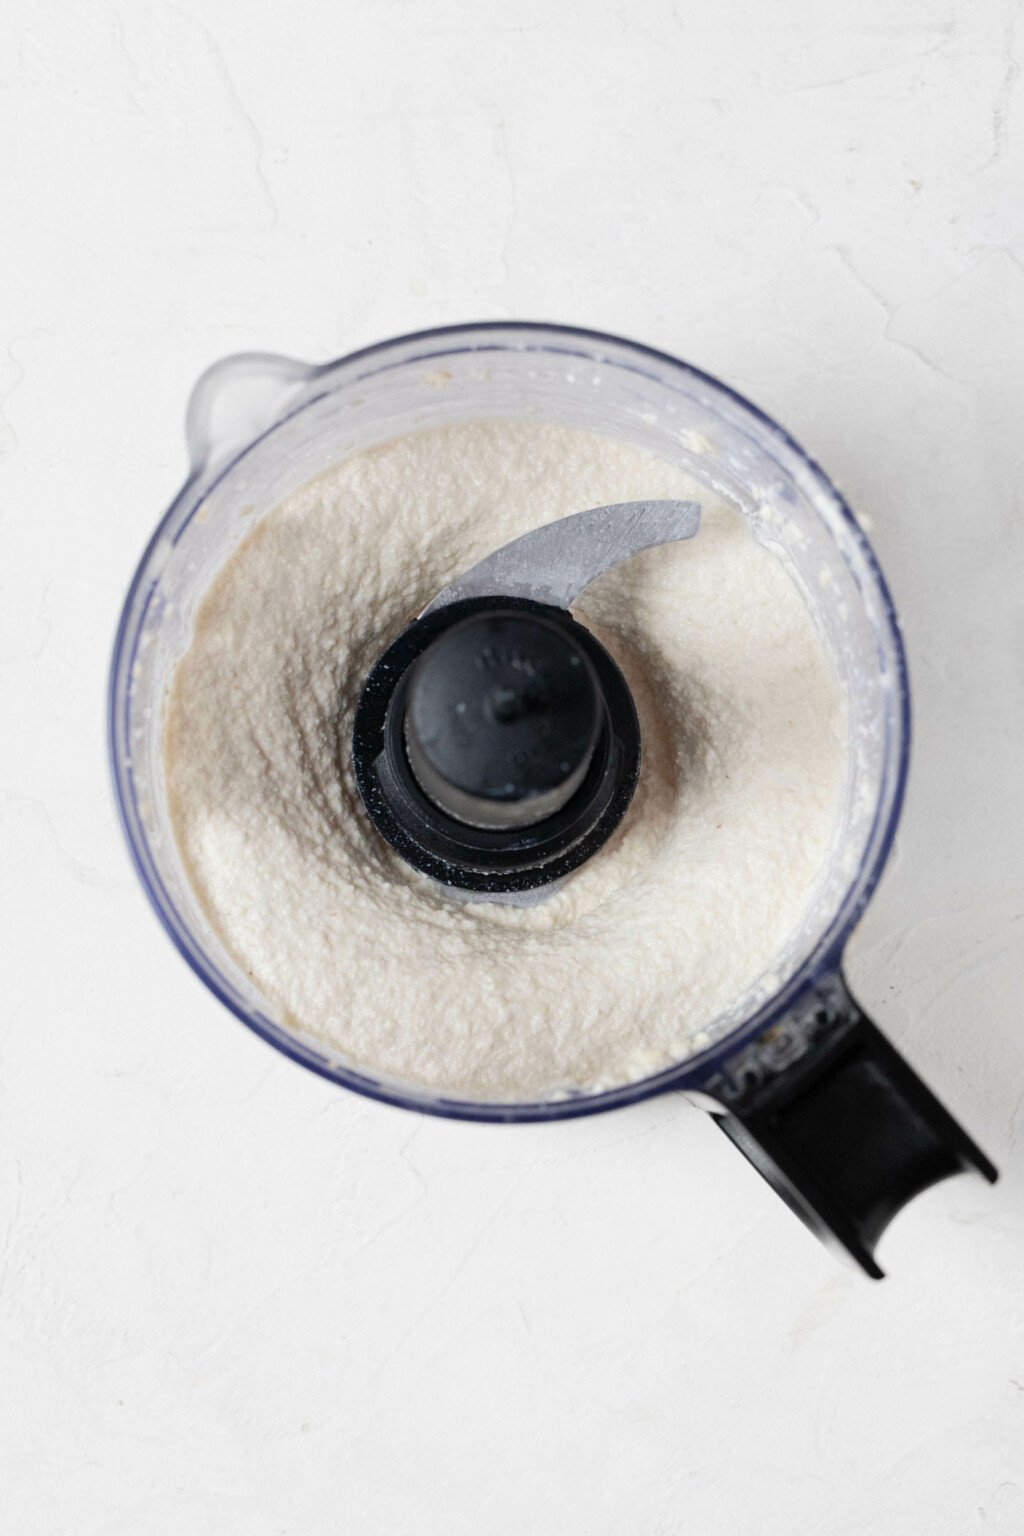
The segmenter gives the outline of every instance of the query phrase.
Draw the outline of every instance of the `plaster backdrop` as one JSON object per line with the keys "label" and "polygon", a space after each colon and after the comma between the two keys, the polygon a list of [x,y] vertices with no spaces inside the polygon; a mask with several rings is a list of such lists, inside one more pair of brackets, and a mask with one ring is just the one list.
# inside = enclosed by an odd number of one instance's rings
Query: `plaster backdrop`
{"label": "plaster backdrop", "polygon": [[[0,17],[0,541],[0,935],[0,1473],[5,1529],[22,1536],[335,1536],[335,1532],[510,1536],[962,1536],[1016,1536],[1024,1526],[1024,1240],[1020,1140],[1024,1133],[1021,516],[1024,481],[1024,21],[1004,0],[558,3],[181,0],[5,0]],[[321,360],[406,329],[487,317],[550,319],[617,331],[682,355],[754,397],[818,457],[864,514],[895,592],[910,649],[916,735],[911,787],[895,859],[848,955],[862,1001],[1004,1170],[996,1190],[966,1178],[935,1188],[900,1216],[880,1248],[890,1279],[873,1286],[822,1252],[705,1118],[667,1099],[580,1123],[506,1130],[422,1120],[345,1095],[280,1058],[231,1019],[180,964],[137,889],[114,819],[104,757],[104,676],[121,598],[145,539],[185,472],[182,418],[190,384],[220,354],[262,348]]]}

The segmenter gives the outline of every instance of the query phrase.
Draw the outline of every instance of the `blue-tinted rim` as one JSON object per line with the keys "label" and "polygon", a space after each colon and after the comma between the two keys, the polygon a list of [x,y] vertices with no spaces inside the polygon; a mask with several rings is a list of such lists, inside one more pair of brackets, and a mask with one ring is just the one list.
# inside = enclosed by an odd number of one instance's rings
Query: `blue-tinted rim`
{"label": "blue-tinted rim", "polygon": [[[417,363],[453,352],[441,343],[486,333],[489,341],[464,351],[507,350],[498,341],[502,333],[560,338],[627,349],[640,360],[654,361],[705,385],[771,431],[829,495],[852,534],[877,590],[891,646],[898,700],[899,736],[888,801],[881,792],[866,846],[875,851],[851,881],[814,950],[770,1001],[714,1044],[655,1075],[596,1094],[515,1103],[466,1100],[379,1080],[328,1058],[307,1041],[261,1015],[245,1008],[213,965],[185,943],[170,914],[188,931],[157,874],[147,868],[129,818],[128,800],[137,816],[133,782],[123,782],[117,747],[118,681],[133,668],[135,650],[125,659],[129,622],[151,557],[184,499],[197,487],[201,475],[194,470],[159,521],[132,576],[117,628],[108,683],[108,754],[116,808],[133,865],[158,919],[183,959],[218,1000],[259,1037],[292,1060],[332,1082],[380,1102],[416,1112],[469,1121],[521,1123],[573,1118],[620,1108],[669,1091],[696,1090],[748,1042],[782,1020],[802,996],[838,968],[845,943],[878,884],[892,848],[907,782],[911,729],[908,671],[904,645],[889,587],[867,537],[848,504],[819,464],[771,417],[737,391],[702,370],[666,352],[611,333],[553,323],[530,321],[479,321],[422,330],[387,339],[310,369],[310,380],[419,343],[439,343],[438,352],[421,354]],[[174,536],[177,542],[199,504],[252,449],[285,421],[324,397],[311,394],[249,441],[220,468]],[[154,577],[136,628],[136,643],[143,630],[145,613],[158,581]],[[539,350],[588,357],[578,348],[549,345]],[[129,689],[124,692],[126,741]],[[655,377],[639,365],[631,370],[648,378]],[[631,365],[616,358],[615,365],[630,371]]]}

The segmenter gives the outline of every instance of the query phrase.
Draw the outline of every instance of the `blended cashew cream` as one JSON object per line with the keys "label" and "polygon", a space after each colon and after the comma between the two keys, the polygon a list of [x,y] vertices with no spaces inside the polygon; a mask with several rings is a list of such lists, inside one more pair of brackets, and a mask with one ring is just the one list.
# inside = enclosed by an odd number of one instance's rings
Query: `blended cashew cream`
{"label": "blended cashew cream", "polygon": [[[237,548],[206,592],[168,694],[164,764],[174,832],[190,882],[216,933],[283,1023],[336,1049],[355,1067],[467,1098],[518,1101],[607,1088],[663,1069],[708,1043],[708,1026],[771,976],[826,867],[837,820],[847,732],[841,696],[801,595],[779,560],[752,540],[741,517],[677,468],[628,443],[527,419],[463,423],[402,438],[349,458],[284,500]],[[350,741],[358,690],[379,653],[445,584],[499,545],[535,526],[592,506],[656,497],[700,500],[703,526],[693,540],[643,553],[592,584],[574,611],[615,657],[633,690],[644,742],[640,784],[615,836],[547,900],[524,908],[454,898],[403,863],[372,830],[353,782]]]}

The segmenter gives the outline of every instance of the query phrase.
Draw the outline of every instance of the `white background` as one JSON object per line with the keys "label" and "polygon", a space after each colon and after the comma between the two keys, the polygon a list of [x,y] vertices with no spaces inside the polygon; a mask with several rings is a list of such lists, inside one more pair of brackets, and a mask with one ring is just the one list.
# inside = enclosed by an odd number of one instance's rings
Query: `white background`
{"label": "white background", "polygon": [[[464,1536],[718,1536],[1018,1536],[1024,1526],[1024,1136],[1021,499],[1024,488],[1024,23],[1004,0],[751,1],[337,0],[274,6],[245,0],[4,1],[0,72],[0,739],[3,803],[0,1031],[0,1527],[19,1536],[334,1536],[337,1532]],[[931,1191],[900,1216],[880,1248],[890,1278],[878,1286],[836,1265],[702,1116],[668,1099],[580,1123],[506,1130],[423,1120],[346,1095],[280,1058],[223,1012],[175,956],[137,889],[115,825],[104,765],[103,679],[120,600],[143,542],[185,471],[181,416],[192,380],[219,354],[258,347],[320,360],[402,330],[507,315],[615,329],[682,355],[749,393],[811,448],[869,518],[906,627],[915,689],[917,750],[897,855],[848,956],[854,988],[1005,1172],[997,1189],[963,1178]]]}

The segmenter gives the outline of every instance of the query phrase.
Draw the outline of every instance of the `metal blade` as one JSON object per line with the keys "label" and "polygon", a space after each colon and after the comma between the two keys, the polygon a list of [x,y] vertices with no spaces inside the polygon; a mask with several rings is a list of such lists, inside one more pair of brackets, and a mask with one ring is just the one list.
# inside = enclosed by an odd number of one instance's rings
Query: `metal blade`
{"label": "metal blade", "polygon": [[533,530],[494,551],[440,592],[423,610],[424,614],[468,598],[496,595],[521,597],[568,609],[595,578],[644,549],[692,538],[700,528],[700,503],[668,500],[649,500],[605,506],[582,511]]}

